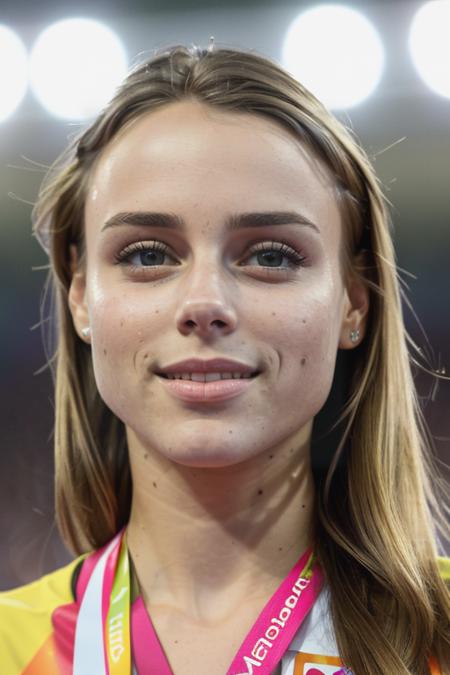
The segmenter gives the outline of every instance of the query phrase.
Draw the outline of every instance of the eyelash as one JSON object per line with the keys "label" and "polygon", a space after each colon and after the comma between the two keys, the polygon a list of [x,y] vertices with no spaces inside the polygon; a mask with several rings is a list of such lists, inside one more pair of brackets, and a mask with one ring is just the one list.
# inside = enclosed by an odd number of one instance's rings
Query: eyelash
{"label": "eyelash", "polygon": [[[144,251],[160,252],[170,256],[170,250],[168,246],[162,242],[158,241],[153,241],[149,242],[137,242],[126,247],[114,256],[116,263],[128,266],[132,272],[141,273],[143,270],[161,267],[160,265],[148,266],[135,265],[127,261],[133,253]],[[249,255],[276,250],[289,259],[289,268],[296,269],[305,264],[306,258],[284,242],[263,242],[254,246],[249,249]],[[264,270],[268,270],[277,272],[286,271],[287,267],[279,267],[261,266],[260,268]]]}

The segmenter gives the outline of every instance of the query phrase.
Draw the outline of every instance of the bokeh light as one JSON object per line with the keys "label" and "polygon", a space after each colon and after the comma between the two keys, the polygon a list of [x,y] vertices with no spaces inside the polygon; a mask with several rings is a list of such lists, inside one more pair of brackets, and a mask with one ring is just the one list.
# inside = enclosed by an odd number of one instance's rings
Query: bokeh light
{"label": "bokeh light", "polygon": [[334,4],[317,5],[299,15],[289,27],[283,44],[282,61],[287,70],[303,84],[327,106],[332,109],[349,108],[358,104],[371,95],[380,81],[384,65],[384,50],[380,37],[371,22],[361,13],[344,5]]}
{"label": "bokeh light", "polygon": [[89,19],[75,18],[57,22],[44,30],[38,38],[32,52],[30,60],[30,80],[33,91],[42,105],[55,116],[66,119],[84,119],[95,115],[111,97],[127,71],[127,60],[124,47],[115,33],[102,23]]}
{"label": "bokeh light", "polygon": [[413,20],[410,31],[409,44],[412,59],[419,74],[430,89],[441,96],[450,98],[450,0],[435,0],[424,5],[418,10]]}
{"label": "bokeh light", "polygon": [[28,80],[28,61],[26,49],[21,40],[13,30],[3,25],[0,25],[0,61],[1,65],[0,72],[0,122],[5,120],[16,110],[23,98],[27,88]]}

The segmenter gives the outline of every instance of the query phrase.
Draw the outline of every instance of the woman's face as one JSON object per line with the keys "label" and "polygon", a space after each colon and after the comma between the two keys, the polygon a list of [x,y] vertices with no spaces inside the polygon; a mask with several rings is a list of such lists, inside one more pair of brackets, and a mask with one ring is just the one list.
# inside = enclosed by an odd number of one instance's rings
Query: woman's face
{"label": "woman's face", "polygon": [[[125,423],[131,452],[155,452],[183,465],[214,467],[232,465],[278,447],[288,439],[308,440],[314,416],[322,408],[331,387],[338,347],[351,348],[349,330],[362,326],[361,294],[344,289],[339,262],[342,223],[329,174],[277,123],[255,115],[219,111],[193,101],[176,102],[143,116],[121,132],[102,153],[91,178],[85,213],[87,256],[86,273],[74,274],[69,299],[77,331],[90,324],[92,356],[98,389],[107,406]],[[260,372],[241,393],[222,401],[186,401],[176,397],[155,370],[188,358],[210,359],[217,357],[234,359]],[[150,221],[149,213],[168,214],[177,227],[165,227],[161,214]],[[272,213],[296,212],[295,216],[256,216]],[[232,218],[241,227],[226,227]]]}

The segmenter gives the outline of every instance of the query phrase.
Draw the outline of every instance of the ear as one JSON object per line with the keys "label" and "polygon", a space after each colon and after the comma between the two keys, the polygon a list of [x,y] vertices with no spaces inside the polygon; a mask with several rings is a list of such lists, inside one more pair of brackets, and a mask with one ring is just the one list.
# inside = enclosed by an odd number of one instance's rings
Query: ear
{"label": "ear", "polygon": [[[367,285],[359,278],[352,276],[348,281],[345,288],[345,295],[340,335],[339,348],[344,349],[352,349],[358,346],[364,338],[367,325],[369,310],[369,291]],[[351,337],[353,331],[354,341]],[[359,331],[359,336],[356,332]]]}
{"label": "ear", "polygon": [[68,294],[68,302],[75,329],[80,338],[86,343],[90,344],[90,334],[85,335],[82,330],[89,327],[89,318],[86,300],[86,275],[84,271],[78,269],[78,257],[76,245],[70,245],[70,265],[72,276]]}

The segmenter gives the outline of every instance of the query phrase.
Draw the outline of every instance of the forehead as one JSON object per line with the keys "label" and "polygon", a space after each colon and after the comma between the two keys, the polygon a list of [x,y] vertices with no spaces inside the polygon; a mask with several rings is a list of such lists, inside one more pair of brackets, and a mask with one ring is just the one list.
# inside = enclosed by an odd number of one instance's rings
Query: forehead
{"label": "forehead", "polygon": [[196,214],[211,218],[225,211],[254,211],[297,207],[323,230],[340,230],[340,216],[334,190],[334,182],[328,170],[315,156],[305,150],[299,140],[277,122],[256,114],[226,111],[194,101],[184,101],[169,104],[142,116],[123,128],[102,152],[91,176],[86,207],[87,221],[100,217],[105,220],[118,211],[143,209],[181,211],[195,210]]}

